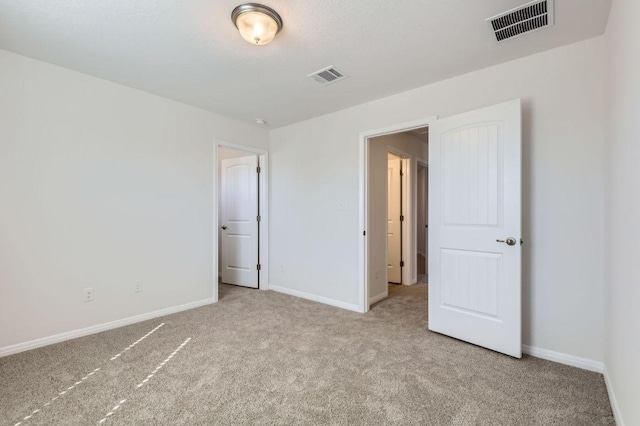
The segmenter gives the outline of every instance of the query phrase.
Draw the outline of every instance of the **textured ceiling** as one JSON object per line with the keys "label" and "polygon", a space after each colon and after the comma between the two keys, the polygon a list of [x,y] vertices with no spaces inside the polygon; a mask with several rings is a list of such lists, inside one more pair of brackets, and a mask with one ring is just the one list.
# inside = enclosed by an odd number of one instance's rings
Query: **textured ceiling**
{"label": "textured ceiling", "polygon": [[[271,44],[259,47],[250,45],[242,39],[230,20],[230,13],[240,0],[0,0],[0,48],[160,95],[245,121],[260,117],[265,118],[271,127],[277,127],[386,96],[474,70],[599,35],[604,32],[611,0],[556,0],[556,26],[499,44],[495,42],[485,18],[527,2],[519,0],[263,0],[265,4],[276,9],[284,19],[284,29]],[[308,78],[307,74],[332,64],[351,78],[325,87]]]}

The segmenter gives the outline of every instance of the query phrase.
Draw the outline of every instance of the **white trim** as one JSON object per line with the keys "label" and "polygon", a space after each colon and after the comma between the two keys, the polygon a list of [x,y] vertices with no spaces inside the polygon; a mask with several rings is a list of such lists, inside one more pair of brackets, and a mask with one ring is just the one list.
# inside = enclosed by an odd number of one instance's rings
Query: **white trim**
{"label": "white trim", "polygon": [[368,157],[369,145],[368,140],[373,137],[402,132],[428,126],[432,123],[437,120],[437,116],[433,116],[427,118],[367,131],[361,132],[359,136],[359,224],[359,230],[361,242],[359,246],[358,266],[359,270],[359,312],[367,312],[369,308],[368,298],[367,242],[366,237],[361,233],[367,230],[368,218],[366,192],[367,194]]}
{"label": "white trim", "polygon": [[386,291],[374,297],[369,300],[369,305],[373,305],[373,304],[378,302],[388,297],[388,290],[386,290]]}
{"label": "white trim", "polygon": [[606,365],[602,362],[596,361],[554,351],[534,347],[527,345],[522,345],[522,352],[530,356],[555,362],[603,374],[608,395],[615,422],[617,426],[625,426],[621,413]]}
{"label": "white trim", "polygon": [[[269,186],[268,182],[269,170],[269,154],[267,150],[245,145],[227,142],[218,139],[214,139],[213,160],[213,193],[215,206],[213,214],[213,245],[214,252],[213,267],[214,277],[219,277],[218,252],[218,234],[219,220],[218,215],[219,211],[218,200],[218,151],[220,147],[225,147],[250,152],[259,155],[259,165],[261,169],[259,185],[260,185],[260,213],[261,218],[260,227],[260,245],[259,243],[261,269],[259,272],[260,281],[258,287],[262,290],[269,290],[269,284]],[[218,299],[218,278],[214,283],[214,297],[217,302]]]}
{"label": "white trim", "polygon": [[605,366],[603,362],[596,361],[571,355],[554,351],[539,348],[526,345],[522,345],[522,352],[534,357],[551,361],[603,374],[605,370]]}
{"label": "white trim", "polygon": [[605,381],[606,387],[610,402],[616,425],[619,426],[624,426],[624,422],[622,416],[613,387],[611,383],[608,371],[606,365],[604,365],[604,371],[603,373]]}
{"label": "white trim", "polygon": [[304,292],[287,288],[274,285],[271,285],[269,289],[273,291],[317,302],[348,310],[363,313],[358,305],[335,300],[321,296],[319,296]]}
{"label": "white trim", "polygon": [[29,350],[85,336],[117,328],[163,316],[204,306],[215,303],[214,297],[197,301],[188,303],[122,319],[54,335],[26,342],[0,348],[0,357],[6,356]]}

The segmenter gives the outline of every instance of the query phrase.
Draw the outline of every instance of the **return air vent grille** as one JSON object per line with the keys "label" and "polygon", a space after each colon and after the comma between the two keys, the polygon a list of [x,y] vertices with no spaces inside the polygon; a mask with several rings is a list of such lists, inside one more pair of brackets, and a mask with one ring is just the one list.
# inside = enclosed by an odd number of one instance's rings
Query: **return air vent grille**
{"label": "return air vent grille", "polygon": [[553,25],[554,23],[553,4],[553,0],[537,0],[487,19],[490,24],[493,31],[498,42],[525,34],[529,32]]}
{"label": "return air vent grille", "polygon": [[347,76],[332,66],[325,68],[308,75],[309,77],[322,84],[329,84],[347,78]]}

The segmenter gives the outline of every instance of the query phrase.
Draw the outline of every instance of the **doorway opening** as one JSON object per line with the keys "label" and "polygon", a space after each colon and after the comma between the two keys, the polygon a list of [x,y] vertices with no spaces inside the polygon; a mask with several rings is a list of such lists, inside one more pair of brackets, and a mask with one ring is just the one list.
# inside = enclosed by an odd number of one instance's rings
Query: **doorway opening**
{"label": "doorway opening", "polygon": [[399,292],[400,287],[418,284],[418,247],[422,248],[427,244],[426,240],[418,243],[419,235],[425,235],[417,232],[418,212],[425,213],[426,206],[418,206],[418,164],[425,164],[428,156],[428,129],[422,125],[412,129],[386,133],[367,138],[367,163],[368,167],[366,212],[367,216],[367,289],[366,310],[373,304]]}
{"label": "doorway opening", "polygon": [[214,254],[214,298],[218,299],[218,283],[268,290],[268,193],[267,176],[268,152],[247,146],[216,141],[214,147]]}

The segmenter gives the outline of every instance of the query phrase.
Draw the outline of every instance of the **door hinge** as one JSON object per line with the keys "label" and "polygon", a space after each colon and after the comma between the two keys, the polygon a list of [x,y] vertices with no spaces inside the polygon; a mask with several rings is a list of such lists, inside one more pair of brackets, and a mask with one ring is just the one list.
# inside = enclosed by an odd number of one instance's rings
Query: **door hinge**
{"label": "door hinge", "polygon": [[257,217],[257,222],[260,222],[261,221],[261,217],[259,214]]}
{"label": "door hinge", "polygon": [[258,174],[261,173],[261,167],[259,166],[257,166],[257,172]]}
{"label": "door hinge", "polygon": [[404,261],[400,261],[400,267],[404,267]]}
{"label": "door hinge", "polygon": [[261,269],[261,265],[259,264],[257,264],[257,270],[260,271]]}
{"label": "door hinge", "polygon": [[401,215],[400,217],[400,221],[404,221],[404,215]]}
{"label": "door hinge", "polygon": [[401,169],[400,172],[400,176],[404,176],[404,173]]}

